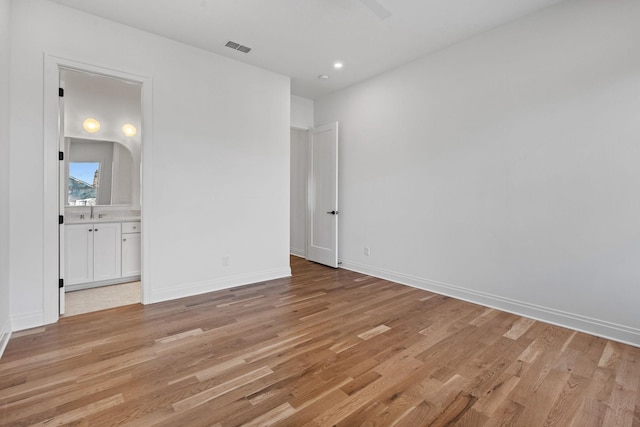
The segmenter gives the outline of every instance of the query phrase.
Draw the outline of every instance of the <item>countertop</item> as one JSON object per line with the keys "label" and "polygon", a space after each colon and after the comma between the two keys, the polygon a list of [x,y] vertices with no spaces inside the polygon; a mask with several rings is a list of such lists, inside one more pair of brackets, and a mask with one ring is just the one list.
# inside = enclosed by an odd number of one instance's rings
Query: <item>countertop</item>
{"label": "countertop", "polygon": [[87,218],[81,219],[74,215],[74,218],[65,217],[65,224],[85,224],[102,223],[125,222],[131,222],[140,221],[140,216],[128,216],[130,217],[122,216],[104,216],[101,218]]}

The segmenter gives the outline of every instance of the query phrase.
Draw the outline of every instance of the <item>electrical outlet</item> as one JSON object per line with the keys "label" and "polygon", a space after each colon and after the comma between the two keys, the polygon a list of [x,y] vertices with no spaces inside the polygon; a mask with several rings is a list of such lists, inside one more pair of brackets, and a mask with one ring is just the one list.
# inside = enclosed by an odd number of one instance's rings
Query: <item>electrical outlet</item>
{"label": "electrical outlet", "polygon": [[223,256],[222,259],[222,265],[223,267],[227,267],[231,265],[231,260],[230,256]]}
{"label": "electrical outlet", "polygon": [[369,257],[371,252],[369,247],[364,247],[364,255]]}

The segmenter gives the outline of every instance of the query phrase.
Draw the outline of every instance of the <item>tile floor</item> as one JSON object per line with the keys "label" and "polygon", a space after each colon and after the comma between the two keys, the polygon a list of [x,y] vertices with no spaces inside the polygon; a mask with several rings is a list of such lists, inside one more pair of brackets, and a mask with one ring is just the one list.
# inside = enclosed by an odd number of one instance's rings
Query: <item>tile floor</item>
{"label": "tile floor", "polygon": [[140,291],[141,281],[136,281],[117,285],[113,285],[70,292],[65,293],[65,317],[126,305],[140,303],[141,289]]}

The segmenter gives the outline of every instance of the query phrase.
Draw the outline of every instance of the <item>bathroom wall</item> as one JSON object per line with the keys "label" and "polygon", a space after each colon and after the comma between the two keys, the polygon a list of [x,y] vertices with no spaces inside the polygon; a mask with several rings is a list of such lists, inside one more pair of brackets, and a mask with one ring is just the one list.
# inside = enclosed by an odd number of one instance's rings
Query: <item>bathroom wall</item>
{"label": "bathroom wall", "polygon": [[[61,70],[61,83],[65,90],[64,105],[65,114],[64,121],[64,136],[85,140],[107,141],[116,142],[127,149],[131,153],[133,169],[126,174],[130,178],[128,186],[124,192],[120,191],[115,196],[126,195],[126,199],[110,202],[116,204],[129,204],[135,209],[140,209],[140,177],[142,125],[141,85],[102,76],[68,70]],[[88,118],[98,119],[101,129],[92,133],[87,132],[83,127],[83,121]],[[126,124],[132,124],[138,130],[134,136],[125,136],[121,128]]]}

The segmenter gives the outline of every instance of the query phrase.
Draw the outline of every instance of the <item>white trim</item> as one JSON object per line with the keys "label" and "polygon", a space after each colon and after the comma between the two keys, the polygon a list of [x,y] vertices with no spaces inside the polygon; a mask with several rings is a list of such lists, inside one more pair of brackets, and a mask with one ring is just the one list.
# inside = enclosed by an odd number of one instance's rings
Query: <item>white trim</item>
{"label": "white trim", "polygon": [[11,323],[9,319],[7,319],[0,329],[0,359],[1,359],[5,349],[10,339],[11,335]]}
{"label": "white trim", "polygon": [[[36,327],[43,326],[43,312],[38,311],[19,315],[11,318],[11,325],[13,332],[20,331]],[[57,295],[57,288],[56,293]]]}
{"label": "white trim", "polygon": [[291,276],[291,270],[288,266],[287,268],[276,269],[253,273],[227,277],[218,279],[183,284],[172,288],[153,292],[151,296],[153,303],[172,300],[206,293],[270,280],[278,279]]}
{"label": "white trim", "polygon": [[150,277],[150,254],[151,194],[152,124],[152,78],[140,74],[118,70],[60,57],[44,53],[43,134],[44,174],[43,215],[43,302],[44,312],[40,314],[39,324],[31,324],[32,320],[22,322],[32,327],[56,322],[59,318],[58,305],[59,294],[57,285],[58,279],[58,253],[59,249],[57,213],[58,209],[58,162],[57,158],[58,144],[58,100],[59,68],[64,68],[104,75],[142,84],[141,196],[142,244],[142,268],[141,275],[143,304],[150,302],[150,284],[146,278]]}
{"label": "white trim", "polygon": [[303,258],[306,258],[306,254],[304,249],[292,248],[290,248],[290,253],[291,255]]}
{"label": "white trim", "polygon": [[523,316],[597,336],[638,347],[640,347],[640,329],[630,327],[584,316],[503,297],[431,280],[344,260],[340,267],[349,270],[429,291]]}

